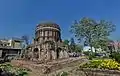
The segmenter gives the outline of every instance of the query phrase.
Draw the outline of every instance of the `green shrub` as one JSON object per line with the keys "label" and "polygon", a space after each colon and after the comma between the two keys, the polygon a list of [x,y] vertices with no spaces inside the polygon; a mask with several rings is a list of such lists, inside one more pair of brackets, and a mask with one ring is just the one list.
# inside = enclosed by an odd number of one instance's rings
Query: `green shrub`
{"label": "green shrub", "polygon": [[28,76],[28,69],[23,68],[19,68],[11,65],[12,64],[0,64],[0,67],[1,69],[6,71],[7,72],[15,74],[17,76]]}
{"label": "green shrub", "polygon": [[66,72],[61,72],[56,75],[57,76],[68,76],[68,73]]}
{"label": "green shrub", "polygon": [[87,57],[88,55],[88,59],[91,60],[94,58],[96,58],[95,53],[88,51],[84,52],[83,52]]}
{"label": "green shrub", "polygon": [[89,56],[90,52],[88,51],[82,53],[86,54],[85,55]]}
{"label": "green shrub", "polygon": [[96,58],[95,53],[91,53],[93,54],[89,55],[89,60],[93,60],[91,59]]}
{"label": "green shrub", "polygon": [[89,59],[90,60],[94,59],[93,58],[90,54]]}
{"label": "green shrub", "polygon": [[116,61],[120,63],[120,53],[115,52],[110,55],[111,58],[116,60]]}

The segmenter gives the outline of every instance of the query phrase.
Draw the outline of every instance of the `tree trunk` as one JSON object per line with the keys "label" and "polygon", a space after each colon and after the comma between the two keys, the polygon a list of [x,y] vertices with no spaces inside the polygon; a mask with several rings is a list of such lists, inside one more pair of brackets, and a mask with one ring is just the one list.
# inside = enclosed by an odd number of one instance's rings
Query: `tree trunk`
{"label": "tree trunk", "polygon": [[93,54],[92,44],[91,39],[90,37],[89,42],[89,43],[91,50],[91,54]]}
{"label": "tree trunk", "polygon": [[90,45],[91,51],[92,54],[93,52],[92,45]]}
{"label": "tree trunk", "polygon": [[96,54],[97,50],[95,47],[95,52]]}

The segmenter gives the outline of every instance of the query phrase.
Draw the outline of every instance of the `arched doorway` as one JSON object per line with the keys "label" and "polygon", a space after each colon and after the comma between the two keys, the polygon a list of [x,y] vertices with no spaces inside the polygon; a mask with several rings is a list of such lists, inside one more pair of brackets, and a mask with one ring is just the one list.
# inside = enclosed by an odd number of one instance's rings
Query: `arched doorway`
{"label": "arched doorway", "polygon": [[34,52],[38,52],[39,50],[40,49],[36,48],[35,47]]}
{"label": "arched doorway", "polygon": [[56,52],[57,56],[57,60],[59,58],[59,54],[62,49],[61,48],[57,48]]}
{"label": "arched doorway", "polygon": [[37,48],[36,47],[33,51],[34,58],[38,59],[39,57],[39,49]]}

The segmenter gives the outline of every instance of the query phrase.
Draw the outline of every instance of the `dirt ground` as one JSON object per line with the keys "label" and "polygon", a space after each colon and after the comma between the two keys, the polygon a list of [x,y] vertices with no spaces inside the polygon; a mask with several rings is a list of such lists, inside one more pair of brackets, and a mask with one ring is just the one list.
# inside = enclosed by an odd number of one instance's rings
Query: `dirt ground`
{"label": "dirt ground", "polygon": [[75,70],[78,66],[80,64],[87,61],[87,59],[83,57],[79,57],[77,58],[72,58],[60,60],[56,60],[46,63],[41,64],[37,64],[33,62],[29,61],[17,60],[12,61],[12,64],[17,66],[21,66],[27,68],[31,70],[31,72],[29,72],[29,76],[55,76],[55,74],[56,74],[63,71],[72,73],[68,76],[74,76],[72,72],[75,71]]}

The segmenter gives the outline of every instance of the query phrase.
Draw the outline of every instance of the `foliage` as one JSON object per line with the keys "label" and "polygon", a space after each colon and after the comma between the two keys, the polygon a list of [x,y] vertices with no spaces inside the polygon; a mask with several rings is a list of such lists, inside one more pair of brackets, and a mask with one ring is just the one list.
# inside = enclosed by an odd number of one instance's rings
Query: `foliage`
{"label": "foliage", "polygon": [[89,55],[89,60],[93,60],[91,59],[96,58],[95,53]]}
{"label": "foliage", "polygon": [[18,76],[23,76],[28,75],[27,71],[24,69],[19,69],[14,73]]}
{"label": "foliage", "polygon": [[[64,40],[63,44],[64,43],[65,46],[66,44],[69,48],[70,51],[71,49],[71,52],[81,52],[83,48],[81,45],[75,43],[73,38],[71,38],[71,42],[68,40]],[[70,46],[69,44],[70,42]]]}
{"label": "foliage", "polygon": [[[103,38],[105,39],[100,39],[99,41],[99,39],[94,42],[93,41],[93,46],[96,48],[102,48],[103,52],[105,49],[106,51],[109,43],[108,39],[109,40],[108,38]],[[96,51],[95,50],[95,52],[96,52]]]}
{"label": "foliage", "polygon": [[110,57],[114,59],[118,62],[120,63],[120,53],[116,52],[112,53]]}
{"label": "foliage", "polygon": [[97,59],[99,60],[91,60],[90,63],[85,63],[87,64],[80,65],[80,68],[96,68],[105,69],[116,70],[120,70],[120,64],[114,60],[110,59],[103,59],[105,60],[101,59]]}
{"label": "foliage", "polygon": [[89,56],[90,52],[88,51],[84,51],[83,53],[87,56]]}
{"label": "foliage", "polygon": [[83,49],[82,45],[76,44],[75,47],[75,52],[81,52]]}
{"label": "foliage", "polygon": [[75,50],[76,45],[74,40],[75,39],[71,38],[70,43],[70,47],[72,51],[76,51]]}
{"label": "foliage", "polygon": [[0,64],[0,70],[1,68],[4,72],[5,70],[7,74],[7,72],[14,74],[16,75],[14,76],[27,76],[28,74],[29,69],[28,71],[28,69],[15,67],[10,64]]}
{"label": "foliage", "polygon": [[68,73],[63,71],[63,72],[58,73],[56,76],[68,76]]}
{"label": "foliage", "polygon": [[25,35],[21,37],[23,38],[22,39],[25,41],[26,45],[30,44],[29,43],[29,37],[26,35]]}
{"label": "foliage", "polygon": [[[72,27],[71,26],[71,31],[79,41],[83,41],[87,44],[92,48],[93,46],[96,47],[102,47],[103,45],[104,44],[105,44],[107,43],[103,41],[105,41],[109,38],[108,37],[112,31],[113,32],[115,29],[115,25],[114,25],[111,23],[104,20],[97,21],[90,18],[84,18],[86,17],[83,18],[79,21],[75,21]],[[102,41],[102,45],[100,42]],[[91,50],[92,52],[92,49]]]}
{"label": "foliage", "polygon": [[88,56],[88,59],[91,60],[94,58],[96,58],[95,53],[90,54],[92,53],[89,51],[84,51],[86,52],[82,52],[87,56]]}
{"label": "foliage", "polygon": [[64,40],[63,44],[64,42],[64,45],[69,45],[69,40]]}

